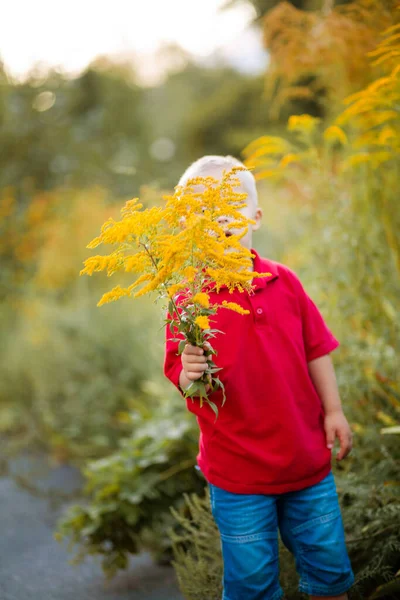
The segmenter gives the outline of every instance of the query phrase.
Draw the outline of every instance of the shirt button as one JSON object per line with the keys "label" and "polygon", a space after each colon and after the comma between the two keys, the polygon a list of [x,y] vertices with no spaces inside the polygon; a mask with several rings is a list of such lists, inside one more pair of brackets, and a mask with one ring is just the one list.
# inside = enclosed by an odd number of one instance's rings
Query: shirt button
{"label": "shirt button", "polygon": [[256,313],[257,311],[257,314],[261,315],[263,313],[263,309],[261,308],[257,308]]}

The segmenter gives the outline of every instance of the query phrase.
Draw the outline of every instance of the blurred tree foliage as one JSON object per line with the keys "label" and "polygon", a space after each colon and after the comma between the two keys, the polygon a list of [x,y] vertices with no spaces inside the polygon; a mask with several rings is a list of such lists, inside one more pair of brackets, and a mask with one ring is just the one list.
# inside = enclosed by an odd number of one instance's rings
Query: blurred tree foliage
{"label": "blurred tree foliage", "polygon": [[118,188],[121,193],[131,193],[132,175],[137,172],[139,184],[149,179],[149,163],[147,153],[142,150],[148,142],[148,131],[144,125],[142,114],[142,90],[132,82],[131,72],[124,68],[100,60],[75,79],[68,79],[55,71],[50,71],[46,77],[33,72],[24,83],[5,82],[0,89],[2,132],[0,139],[1,172],[0,186],[15,186],[23,197],[29,200],[26,188],[45,190],[61,185],[72,187],[100,185],[112,189]]}
{"label": "blurred tree foliage", "polygon": [[[301,10],[309,10],[311,11],[325,9],[329,6],[336,6],[349,3],[352,0],[289,0],[289,3]],[[261,20],[259,19],[282,2],[282,0],[245,0],[246,2],[254,7],[256,15],[256,19]],[[223,6],[223,9],[228,9],[236,5],[243,4],[243,0],[226,0]]]}
{"label": "blurred tree foliage", "polygon": [[259,77],[247,76],[239,73],[231,68],[218,64],[211,68],[205,68],[189,61],[184,70],[170,75],[164,84],[144,91],[149,120],[152,124],[153,138],[166,138],[172,140],[176,150],[173,161],[161,162],[153,166],[157,173],[157,182],[165,187],[175,185],[188,164],[202,155],[208,153],[225,153],[238,154],[243,146],[243,141],[253,139],[255,132],[263,133],[268,123],[268,117],[262,103],[263,80]]}
{"label": "blurred tree foliage", "polygon": [[[207,102],[198,104],[188,117],[186,123],[188,134],[188,145],[191,150],[190,159],[206,154],[214,154],[217,147],[219,153],[239,155],[245,141],[252,133],[265,131],[268,121],[262,94],[263,90],[263,82],[262,78],[243,77],[233,70],[222,73],[214,72],[214,83],[207,96]],[[223,77],[224,85],[219,86],[217,82],[219,76]]]}
{"label": "blurred tree foliage", "polygon": [[[173,187],[190,161],[206,152],[237,152],[267,126],[267,116],[261,105],[262,80],[243,75],[225,65],[203,68],[186,58],[186,66],[180,71],[171,73],[164,83],[150,88],[139,87],[131,66],[114,64],[102,57],[88,67],[86,71],[76,78],[70,78],[51,70],[46,77],[34,70],[24,83],[9,81],[1,68],[2,84],[0,88],[0,118],[2,129],[0,140],[0,188],[11,186],[17,190],[17,203],[28,204],[34,190],[48,190],[59,186],[81,188],[97,185],[109,190],[118,197],[136,194],[144,183]],[[165,138],[173,146],[170,155],[160,157],[154,153],[153,143]]]}
{"label": "blurred tree foliage", "polygon": [[[269,11],[274,8],[279,4],[281,0],[246,0],[246,2],[254,7],[257,19],[263,16]],[[291,4],[297,8],[302,9],[307,9],[310,4],[314,4],[309,0],[291,0]],[[223,6],[223,9],[228,9],[236,5],[243,4],[243,0],[226,0]]]}
{"label": "blurred tree foliage", "polygon": [[[159,396],[147,383],[162,377],[159,367],[154,374],[153,365],[161,362],[162,340],[159,334],[162,317],[151,303],[139,301],[133,312],[127,302],[115,312],[107,306],[101,311],[96,306],[99,297],[106,291],[107,281],[85,281],[77,276],[87,255],[86,245],[107,218],[119,215],[119,206],[111,203],[107,193],[99,188],[80,190],[57,189],[44,193],[36,193],[26,210],[18,210],[15,196],[7,187],[0,198],[0,253],[2,264],[1,274],[0,323],[2,331],[2,344],[0,350],[0,434],[9,440],[7,452],[29,444],[37,445],[58,460],[75,460],[79,462],[89,457],[103,456],[115,448],[118,440],[126,431],[126,424],[118,419],[120,411],[135,410],[136,403],[146,398],[149,404]],[[159,198],[157,194],[143,187],[141,196],[143,203],[149,205]]]}
{"label": "blurred tree foliage", "polygon": [[356,0],[352,2],[338,3],[333,0],[326,0],[317,4],[309,3],[299,8],[288,2],[279,2],[264,15],[263,24],[265,46],[270,54],[270,63],[266,77],[266,95],[270,102],[269,115],[272,119],[278,119],[283,108],[293,114],[304,112],[318,116],[329,116],[337,112],[344,97],[367,84],[371,79],[371,70],[368,63],[367,52],[373,49],[379,40],[380,32],[397,21],[396,0],[381,0],[375,3],[368,0]]}

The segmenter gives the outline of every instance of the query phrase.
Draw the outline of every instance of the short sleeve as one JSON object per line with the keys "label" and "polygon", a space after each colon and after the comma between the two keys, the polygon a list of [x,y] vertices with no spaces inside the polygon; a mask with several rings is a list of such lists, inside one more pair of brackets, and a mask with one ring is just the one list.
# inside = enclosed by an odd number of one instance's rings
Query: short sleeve
{"label": "short sleeve", "polygon": [[328,327],[321,313],[313,301],[305,291],[300,281],[297,277],[299,300],[300,304],[303,330],[303,338],[307,363],[329,353],[336,349],[340,344]]}

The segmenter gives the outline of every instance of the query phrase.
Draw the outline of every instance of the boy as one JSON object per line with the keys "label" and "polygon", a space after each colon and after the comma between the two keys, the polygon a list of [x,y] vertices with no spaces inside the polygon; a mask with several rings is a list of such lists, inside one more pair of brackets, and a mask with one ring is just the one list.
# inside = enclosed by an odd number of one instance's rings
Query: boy
{"label": "boy", "polygon": [[[187,408],[196,415],[200,429],[198,463],[209,485],[212,513],[220,533],[224,566],[223,585],[223,600],[279,600],[283,595],[279,584],[278,547],[278,527],[284,544],[294,554],[300,578],[299,589],[315,600],[322,598],[345,600],[354,578],[346,549],[341,514],[331,467],[331,452],[336,436],[340,442],[339,461],[351,451],[351,431],[342,410],[330,353],[339,345],[293,271],[282,264],[261,258],[253,249],[253,271],[270,273],[267,277],[253,279],[254,294],[220,290],[217,301],[233,301],[249,309],[251,314],[244,316],[225,310],[218,311],[212,325],[222,331],[213,342],[217,353],[216,362],[221,369],[219,376],[225,385],[227,399],[214,425],[215,415],[209,406],[187,399]],[[203,349],[187,345],[181,357],[177,356],[177,344],[167,340],[164,372],[181,392],[204,373],[206,361]],[[247,193],[247,205],[241,212],[255,221],[240,242],[252,250],[252,232],[260,228],[262,212],[258,206],[255,179],[249,171],[237,172],[241,185],[239,191]],[[179,183],[184,185],[191,177],[206,176],[221,177],[222,173],[241,163],[232,157],[205,156],[187,169]],[[229,230],[229,219],[220,218],[220,222]]]}

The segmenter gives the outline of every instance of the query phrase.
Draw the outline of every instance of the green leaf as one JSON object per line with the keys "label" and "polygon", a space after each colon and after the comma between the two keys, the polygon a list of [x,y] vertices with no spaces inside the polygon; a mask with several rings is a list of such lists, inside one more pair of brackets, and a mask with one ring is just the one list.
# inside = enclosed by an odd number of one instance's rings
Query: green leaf
{"label": "green leaf", "polygon": [[201,314],[207,316],[216,314],[216,313],[215,309],[211,309],[203,308],[201,310]]}
{"label": "green leaf", "polygon": [[185,397],[191,397],[191,398],[197,394],[199,382],[197,379],[197,381],[193,381],[189,387],[185,390]]}
{"label": "green leaf", "polygon": [[218,417],[218,410],[217,405],[213,402],[210,400],[208,399],[206,400],[209,405],[215,414],[216,416],[214,423],[215,423]]}
{"label": "green leaf", "polygon": [[219,378],[218,381],[219,385],[221,388],[223,393],[223,397],[222,406],[225,404],[226,398],[225,387],[221,380]]}
{"label": "green leaf", "polygon": [[178,353],[179,355],[183,353],[184,350],[187,343],[186,339],[184,340],[179,341],[178,349]]}
{"label": "green leaf", "polygon": [[183,323],[179,323],[179,324],[177,327],[179,332],[184,333],[186,334],[189,330],[190,332],[190,324],[185,322],[181,322]]}
{"label": "green leaf", "polygon": [[220,387],[220,382],[218,378],[213,378],[212,383],[212,391],[217,391]]}
{"label": "green leaf", "polygon": [[[213,355],[217,355],[218,353],[215,349],[211,347],[210,349],[207,349],[207,353]],[[210,337],[216,337],[214,336],[207,336]]]}
{"label": "green leaf", "polygon": [[201,398],[202,397],[207,397],[206,387],[205,383],[200,380],[198,386],[198,390]]}

